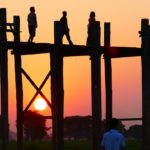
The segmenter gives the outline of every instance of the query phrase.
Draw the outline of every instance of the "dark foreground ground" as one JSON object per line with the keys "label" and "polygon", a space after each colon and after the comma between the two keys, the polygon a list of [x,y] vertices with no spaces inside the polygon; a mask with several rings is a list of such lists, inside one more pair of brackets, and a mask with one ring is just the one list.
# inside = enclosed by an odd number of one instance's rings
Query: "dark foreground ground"
{"label": "dark foreground ground", "polygon": [[[64,150],[92,150],[92,145],[91,141],[85,140],[81,140],[83,141],[65,141],[65,145]],[[35,142],[25,142],[24,145],[24,150],[51,150],[52,148],[52,143],[48,141],[35,141],[37,142],[33,141]],[[141,150],[141,141],[139,140],[127,140],[126,143],[126,150]],[[9,146],[9,150],[16,150],[16,142],[10,142]],[[1,148],[0,150],[2,150]]]}

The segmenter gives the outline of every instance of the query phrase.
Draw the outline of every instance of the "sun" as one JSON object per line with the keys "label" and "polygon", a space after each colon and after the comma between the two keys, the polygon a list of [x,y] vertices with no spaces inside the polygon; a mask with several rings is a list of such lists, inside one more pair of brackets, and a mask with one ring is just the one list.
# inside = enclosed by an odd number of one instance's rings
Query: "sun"
{"label": "sun", "polygon": [[47,104],[43,98],[39,98],[34,101],[34,106],[36,109],[41,111],[42,110],[46,109],[47,105]]}

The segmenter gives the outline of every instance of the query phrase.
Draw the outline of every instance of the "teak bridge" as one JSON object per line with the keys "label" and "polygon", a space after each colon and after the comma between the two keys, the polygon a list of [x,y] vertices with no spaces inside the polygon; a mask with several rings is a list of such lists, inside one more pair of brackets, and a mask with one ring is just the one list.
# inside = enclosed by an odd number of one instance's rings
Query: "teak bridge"
{"label": "teak bridge", "polygon": [[[141,29],[140,33],[141,41],[141,48],[129,47],[114,47],[110,46],[110,23],[104,23],[104,46],[101,46],[100,41],[100,22],[96,22],[92,29],[93,36],[92,39],[93,46],[67,45],[60,44],[60,31],[61,29],[59,21],[54,21],[54,44],[46,43],[36,43],[20,42],[20,20],[19,16],[14,16],[13,23],[6,23],[6,9],[1,7],[0,12],[0,63],[1,97],[1,105],[2,127],[2,150],[8,150],[8,146],[9,142],[8,137],[9,133],[8,120],[8,56],[8,50],[13,50],[10,52],[14,55],[15,65],[16,90],[17,112],[17,150],[23,150],[23,120],[24,114],[28,109],[34,100],[39,93],[45,100],[50,108],[52,112],[52,116],[46,117],[52,119],[52,123],[53,147],[54,150],[64,150],[63,127],[63,113],[64,99],[63,76],[63,57],[84,56],[90,56],[91,64],[91,86],[92,99],[92,132],[93,150],[99,150],[101,133],[101,122],[102,118],[101,99],[101,55],[104,54],[105,68],[106,99],[106,121],[108,126],[108,121],[112,116],[112,74],[111,59],[113,58],[130,57],[141,56],[142,74],[142,118],[125,118],[121,120],[142,120],[143,126],[143,139],[142,150],[150,150],[150,27],[148,19],[142,19],[141,24]],[[21,56],[26,55],[42,54],[44,53],[49,54],[50,60],[50,70],[40,86],[39,88],[29,76],[22,67],[21,62]],[[22,75],[24,75],[29,81],[36,90],[36,92],[32,99],[26,108],[23,111],[23,90]],[[42,88],[51,75],[51,85],[50,89],[51,93],[51,103],[41,91]],[[12,32],[14,36],[14,41],[7,41],[7,32]]]}

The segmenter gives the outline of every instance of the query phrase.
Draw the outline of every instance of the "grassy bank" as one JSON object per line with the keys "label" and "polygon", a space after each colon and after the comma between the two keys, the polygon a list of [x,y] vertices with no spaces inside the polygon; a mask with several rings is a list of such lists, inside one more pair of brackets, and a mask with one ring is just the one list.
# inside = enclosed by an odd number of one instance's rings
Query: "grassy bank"
{"label": "grassy bank", "polygon": [[[84,141],[65,141],[65,143],[64,150],[90,150],[92,149],[92,145],[91,141],[86,140]],[[25,142],[24,145],[24,150],[51,150],[52,148],[52,143],[48,141],[35,141],[37,142],[33,141],[35,142]],[[127,150],[140,150],[141,146],[141,141],[135,140],[129,140],[125,143],[127,144],[126,149]],[[9,150],[16,150],[16,142],[10,142],[9,145]],[[2,150],[1,148],[0,150]]]}

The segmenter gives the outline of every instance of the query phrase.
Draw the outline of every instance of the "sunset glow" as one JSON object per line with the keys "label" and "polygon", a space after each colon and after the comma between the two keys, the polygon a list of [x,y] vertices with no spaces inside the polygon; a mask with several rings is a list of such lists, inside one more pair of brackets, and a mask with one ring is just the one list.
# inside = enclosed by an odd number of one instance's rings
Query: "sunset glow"
{"label": "sunset glow", "polygon": [[35,109],[40,110],[40,111],[46,109],[47,105],[47,104],[44,99],[40,98],[39,98],[35,100],[34,105]]}
{"label": "sunset glow", "polygon": [[[139,0],[135,1],[127,0],[121,1],[117,0],[113,1],[105,0],[107,1],[93,0],[90,1],[86,0],[55,0],[51,1],[47,0],[41,1],[40,0],[36,1],[32,0],[28,1],[8,0],[0,0],[1,8],[7,8],[7,23],[13,23],[13,16],[20,16],[20,38],[22,42],[27,42],[29,37],[27,19],[30,7],[34,5],[36,12],[38,25],[34,42],[37,43],[54,43],[54,21],[59,21],[62,15],[62,11],[67,11],[68,24],[69,26],[71,39],[75,45],[85,45],[87,37],[87,25],[90,11],[95,11],[96,15],[96,20],[100,21],[101,31],[101,45],[104,46],[104,22],[111,22],[111,46],[118,47],[141,47],[141,39],[138,32],[141,30],[141,19],[146,18],[150,19],[150,14],[149,12],[150,0]],[[112,82],[113,90],[112,88],[113,96],[113,117],[124,118],[130,117],[137,118],[142,116],[142,100],[141,69],[141,57],[132,57],[130,58],[122,58],[112,59]],[[83,115],[92,115],[91,104],[91,61],[89,56],[75,57],[64,57],[64,68],[63,72],[64,84],[64,116]],[[22,56],[22,67],[32,79],[39,88],[48,72],[51,68],[50,63],[50,57],[49,53],[42,53],[44,54],[32,55],[26,55]],[[9,92],[8,96],[9,102],[9,118],[10,130],[16,131],[16,92],[14,56],[8,50],[8,72]],[[23,75],[23,103],[24,109],[28,104],[36,91],[25,77]],[[102,118],[105,118],[105,104],[106,99],[105,86],[105,68],[103,56],[101,58],[101,72]],[[49,109],[42,108],[47,106],[45,100],[36,100],[36,102],[32,105],[30,109],[42,110],[43,115],[50,114]],[[43,94],[50,100],[52,96],[51,93],[51,84],[50,77],[42,89]],[[13,34],[8,32],[7,35],[7,41],[13,41],[14,39]],[[69,44],[64,36],[63,43],[65,44]]]}

